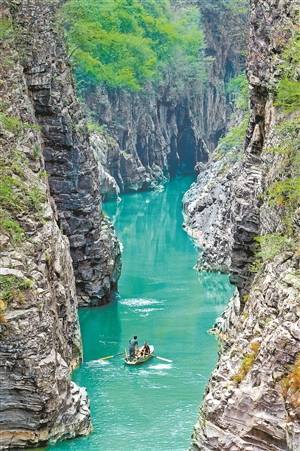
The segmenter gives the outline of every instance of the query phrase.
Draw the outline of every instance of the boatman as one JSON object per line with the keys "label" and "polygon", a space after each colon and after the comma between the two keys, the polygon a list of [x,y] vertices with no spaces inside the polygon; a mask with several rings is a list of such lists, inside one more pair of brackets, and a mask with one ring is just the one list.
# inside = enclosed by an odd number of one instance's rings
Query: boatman
{"label": "boatman", "polygon": [[129,355],[132,360],[136,355],[138,349],[138,345],[137,336],[135,336],[129,340]]}

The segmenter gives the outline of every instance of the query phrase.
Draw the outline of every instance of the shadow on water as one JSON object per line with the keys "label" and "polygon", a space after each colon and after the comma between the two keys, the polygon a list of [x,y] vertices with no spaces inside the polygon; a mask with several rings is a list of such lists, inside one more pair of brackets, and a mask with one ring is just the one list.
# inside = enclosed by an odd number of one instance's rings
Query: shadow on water
{"label": "shadow on water", "polygon": [[[124,249],[123,256],[123,269],[119,287],[120,293],[118,301],[102,308],[90,308],[79,311],[83,335],[84,353],[84,363],[74,374],[74,380],[79,384],[86,387],[90,397],[94,431],[90,436],[60,443],[53,446],[54,450],[137,451],[182,451],[188,448],[192,429],[208,378],[216,362],[217,344],[214,337],[207,332],[213,325],[217,316],[221,314],[233,291],[226,275],[193,271],[197,256],[197,252],[192,242],[182,228],[182,196],[194,179],[190,177],[182,177],[171,181],[160,191],[123,195],[121,203],[105,203],[106,211],[113,219]],[[122,352],[133,334],[138,335],[140,342],[147,340],[155,346],[156,353],[173,361],[169,363],[154,359],[139,367],[125,367],[121,357],[99,363],[99,357]]]}
{"label": "shadow on water", "polygon": [[85,308],[81,308],[79,312],[80,323],[84,326],[81,329],[84,353],[82,361],[87,362],[95,359],[99,359],[101,350],[103,348],[104,355],[109,355],[118,352],[121,333],[121,324],[119,314],[119,306],[117,300],[114,300],[111,304],[101,307],[94,307],[92,316],[90,309]]}

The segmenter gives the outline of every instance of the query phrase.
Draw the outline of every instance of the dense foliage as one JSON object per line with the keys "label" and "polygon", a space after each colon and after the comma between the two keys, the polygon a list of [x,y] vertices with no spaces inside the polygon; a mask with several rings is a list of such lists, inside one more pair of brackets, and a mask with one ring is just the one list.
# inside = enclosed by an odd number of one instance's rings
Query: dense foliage
{"label": "dense foliage", "polygon": [[282,72],[282,77],[277,88],[277,105],[283,108],[287,112],[294,112],[300,109],[300,82],[299,77],[300,55],[300,33],[296,33],[295,37],[291,41],[283,54],[283,62],[281,66]]}
{"label": "dense foliage", "polygon": [[63,6],[62,15],[66,36],[75,69],[76,78],[81,89],[91,85],[102,83],[110,87],[138,90],[149,80],[157,80],[167,66],[173,63],[175,58],[180,58],[180,64],[185,66],[185,77],[201,77],[201,66],[199,62],[199,53],[203,40],[202,34],[199,28],[199,13],[197,7],[191,7],[173,11],[168,0],[105,0],[70,0]]}
{"label": "dense foliage", "polygon": [[234,107],[242,111],[248,111],[249,107],[249,84],[245,73],[243,72],[230,80],[226,85],[225,90],[226,88],[226,93],[229,97],[229,99],[234,103]]}

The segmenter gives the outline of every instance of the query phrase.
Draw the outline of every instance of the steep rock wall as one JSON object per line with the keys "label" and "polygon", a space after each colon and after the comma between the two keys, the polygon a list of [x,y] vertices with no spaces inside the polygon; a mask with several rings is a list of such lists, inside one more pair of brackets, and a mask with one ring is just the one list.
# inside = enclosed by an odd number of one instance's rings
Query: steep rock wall
{"label": "steep rock wall", "polygon": [[236,9],[228,9],[222,0],[209,1],[205,0],[198,0],[198,4],[201,12],[206,44],[205,51],[205,55],[211,59],[211,63],[208,67],[208,78],[207,83],[200,97],[200,105],[195,113],[198,114],[199,128],[209,151],[213,151],[216,147],[220,137],[224,135],[228,127],[228,123],[232,110],[232,105],[226,91],[226,83],[245,69],[245,52],[247,44],[248,26],[248,17],[247,12],[243,12]]}
{"label": "steep rock wall", "polygon": [[[0,449],[20,449],[24,447],[43,445],[52,440],[86,434],[90,431],[90,416],[86,392],[70,380],[70,372],[81,360],[81,345],[74,276],[68,240],[60,231],[53,202],[50,196],[48,184],[44,169],[44,161],[40,152],[42,137],[36,121],[14,38],[17,31],[11,27],[11,18],[8,4],[0,3],[0,23],[3,35],[0,45],[1,58],[0,77],[1,112],[0,117],[0,296]],[[2,30],[9,24],[6,35]]]}
{"label": "steep rock wall", "polygon": [[116,288],[120,270],[120,252],[119,245],[112,228],[108,224],[101,211],[100,181],[98,167],[89,140],[84,117],[74,94],[73,84],[61,33],[57,28],[56,15],[61,2],[57,0],[49,2],[42,0],[25,0],[15,3],[14,18],[19,28],[21,37],[19,44],[23,54],[22,63],[27,84],[32,101],[37,121],[41,127],[43,140],[43,153],[49,178],[50,190],[58,210],[60,226],[69,239],[79,301],[81,305],[103,304],[109,301],[113,292]]}
{"label": "steep rock wall", "polygon": [[198,125],[195,121],[196,116],[192,110],[191,100],[186,97],[180,99],[168,85],[156,90],[152,85],[148,85],[141,93],[130,93],[122,90],[114,91],[102,88],[98,88],[87,96],[86,102],[99,122],[107,127],[109,133],[118,145],[114,147],[118,154],[110,152],[107,159],[107,169],[115,179],[121,191],[133,191],[146,189],[154,187],[160,182],[168,179],[179,171],[192,173],[195,165],[198,161],[207,161],[208,148],[202,138]]}
{"label": "steep rock wall", "polygon": [[[274,105],[274,89],[280,73],[278,66],[280,55],[290,36],[292,30],[297,23],[297,1],[252,0],[251,5],[248,74],[251,91],[251,118],[247,134],[244,158],[236,165],[234,174],[231,169],[216,180],[220,193],[227,189],[227,194],[218,200],[213,211],[209,202],[202,202],[203,208],[188,208],[187,212],[199,216],[196,222],[200,225],[207,212],[212,228],[203,230],[208,244],[206,255],[210,258],[211,242],[219,232],[224,220],[225,236],[222,243],[227,242],[224,249],[231,254],[227,265],[232,273],[232,279],[238,287],[238,292],[215,329],[222,341],[222,349],[218,365],[211,378],[194,432],[192,450],[277,450],[299,450],[300,444],[299,392],[283,390],[284,380],[292,370],[300,350],[299,320],[299,256],[295,250],[285,251],[265,263],[255,277],[249,268],[255,257],[255,236],[281,231],[283,227],[283,211],[279,208],[271,207],[264,196],[272,182],[278,179],[279,170],[278,157],[267,154],[267,148],[278,145],[277,124],[284,118]],[[293,224],[295,236],[299,235],[299,213],[295,212]],[[211,162],[208,172],[213,175],[217,162]],[[220,262],[225,261],[220,245]],[[194,194],[195,207],[198,199]]]}

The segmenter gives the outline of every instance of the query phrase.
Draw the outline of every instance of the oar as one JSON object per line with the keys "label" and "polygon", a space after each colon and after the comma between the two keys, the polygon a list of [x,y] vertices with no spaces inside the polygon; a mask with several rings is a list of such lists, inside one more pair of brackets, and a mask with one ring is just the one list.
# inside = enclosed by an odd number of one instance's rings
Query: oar
{"label": "oar", "polygon": [[105,360],[116,357],[117,356],[125,354],[122,352],[114,355],[112,355],[103,357],[97,360]]}
{"label": "oar", "polygon": [[165,361],[169,363],[172,363],[173,361],[169,359],[168,359],[158,356],[155,355],[153,356],[160,360]]}

